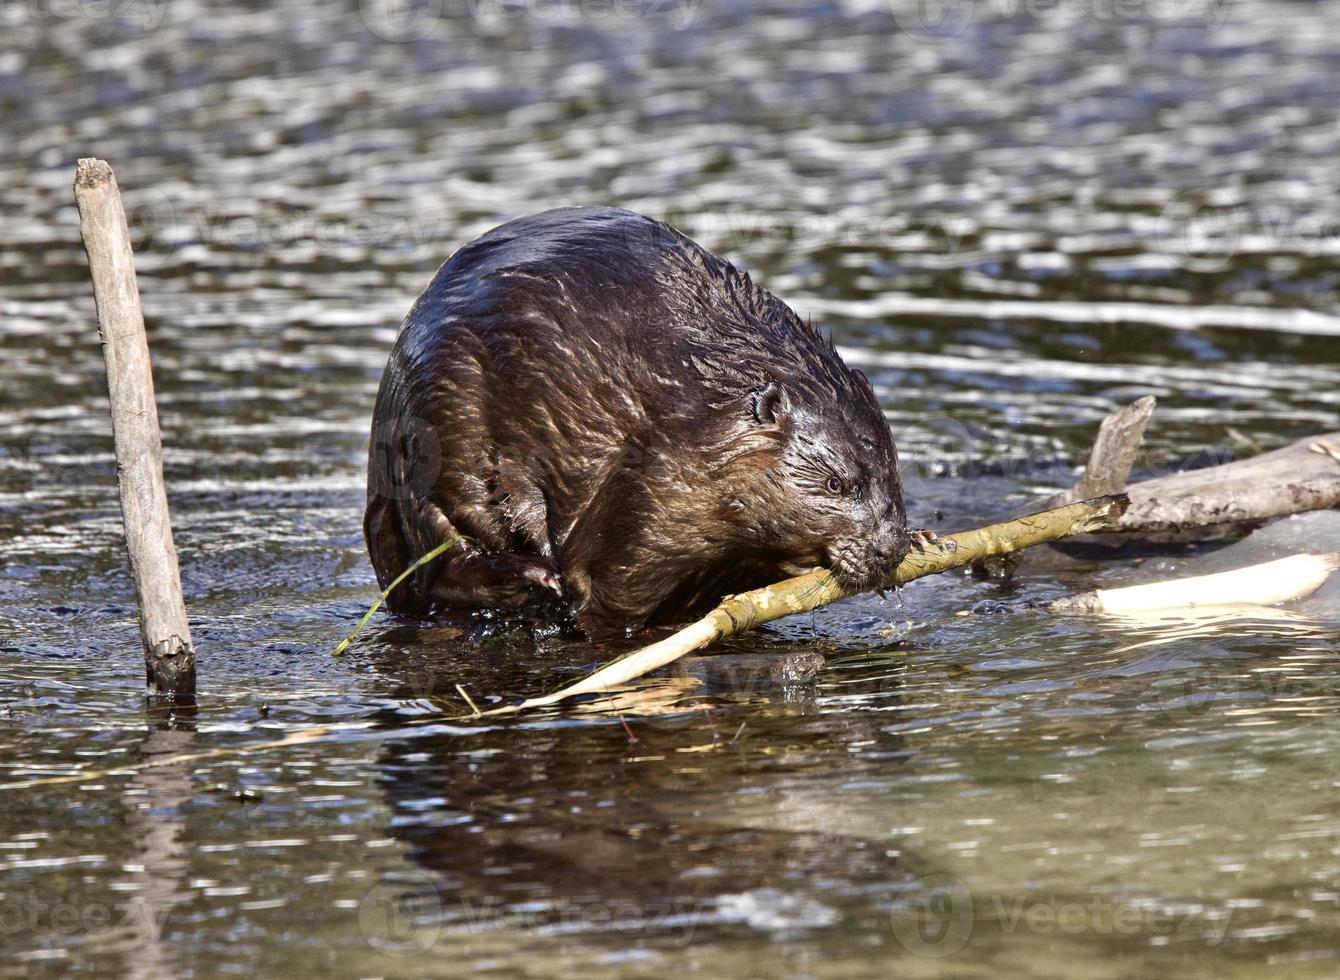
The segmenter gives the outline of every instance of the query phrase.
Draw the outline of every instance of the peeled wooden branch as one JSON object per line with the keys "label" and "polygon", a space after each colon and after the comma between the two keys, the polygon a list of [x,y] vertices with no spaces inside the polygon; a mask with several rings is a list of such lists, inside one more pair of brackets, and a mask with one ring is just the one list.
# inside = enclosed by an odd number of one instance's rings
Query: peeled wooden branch
{"label": "peeled wooden branch", "polygon": [[[621,658],[581,680],[554,693],[475,715],[494,716],[547,706],[580,695],[607,692],[712,643],[786,616],[808,612],[857,593],[840,585],[827,570],[818,570],[726,599],[708,615],[668,637]],[[1119,518],[1128,503],[1123,495],[1115,495],[1086,500],[971,531],[945,536],[921,551],[910,553],[899,565],[887,587],[901,585],[921,577],[949,570],[989,556],[1004,554],[1070,535],[1096,530]]]}
{"label": "peeled wooden branch", "polygon": [[1340,554],[1300,554],[1273,561],[1243,567],[1226,572],[1181,578],[1117,589],[1102,589],[1057,600],[1047,607],[1054,612],[1135,613],[1162,610],[1231,606],[1268,606],[1304,597],[1318,589],[1332,572],[1340,567]]}
{"label": "peeled wooden branch", "polygon": [[120,497],[127,546],[137,597],[150,694],[186,699],[195,696],[195,657],[183,599],[162,468],[162,447],[146,333],[141,310],[126,217],[113,171],[103,160],[80,159],[74,189],[80,217],[80,229],[88,257],[108,379]]}

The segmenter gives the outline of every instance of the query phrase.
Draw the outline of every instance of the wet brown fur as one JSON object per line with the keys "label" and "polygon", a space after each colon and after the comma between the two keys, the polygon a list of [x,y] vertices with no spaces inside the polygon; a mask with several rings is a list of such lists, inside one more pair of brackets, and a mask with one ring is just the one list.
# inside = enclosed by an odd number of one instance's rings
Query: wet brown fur
{"label": "wet brown fur", "polygon": [[374,411],[365,532],[377,579],[385,586],[416,558],[457,533],[473,539],[415,574],[388,601],[393,612],[419,615],[436,606],[518,608],[560,591],[577,626],[596,636],[687,616],[729,592],[760,586],[802,567],[825,565],[853,584],[876,585],[908,549],[894,443],[865,376],[846,369],[830,343],[750,278],[662,223],[616,208],[581,208],[544,213],[506,224],[455,252],[409,312],[392,351]]}

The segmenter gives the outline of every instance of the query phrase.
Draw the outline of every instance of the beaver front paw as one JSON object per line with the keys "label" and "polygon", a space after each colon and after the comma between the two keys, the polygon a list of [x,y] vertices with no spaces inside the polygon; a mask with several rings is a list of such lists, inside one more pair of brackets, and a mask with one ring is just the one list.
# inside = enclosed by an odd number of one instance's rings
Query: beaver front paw
{"label": "beaver front paw", "polygon": [[563,589],[558,570],[552,563],[530,555],[485,553],[475,550],[455,555],[454,560],[440,568],[431,588],[431,593],[438,604],[449,607],[470,606],[491,606],[499,608],[519,608],[535,600],[537,591],[550,590],[562,599]]}

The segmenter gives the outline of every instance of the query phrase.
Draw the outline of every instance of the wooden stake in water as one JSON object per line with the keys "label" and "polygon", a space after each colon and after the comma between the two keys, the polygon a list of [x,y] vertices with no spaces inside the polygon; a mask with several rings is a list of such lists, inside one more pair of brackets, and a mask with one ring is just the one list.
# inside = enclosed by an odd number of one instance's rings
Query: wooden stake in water
{"label": "wooden stake in water", "polygon": [[148,348],[125,213],[113,171],[104,160],[80,159],[77,168],[74,189],[80,215],[80,229],[89,262],[109,388],[122,515],[138,603],[150,694],[184,700],[195,697],[195,656],[188,625],[163,476],[161,438]]}

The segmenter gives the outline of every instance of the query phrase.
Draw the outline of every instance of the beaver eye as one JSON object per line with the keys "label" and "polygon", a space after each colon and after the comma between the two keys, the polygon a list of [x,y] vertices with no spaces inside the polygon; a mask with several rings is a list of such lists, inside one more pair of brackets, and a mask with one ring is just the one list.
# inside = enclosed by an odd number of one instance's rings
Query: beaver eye
{"label": "beaver eye", "polygon": [[839,496],[843,493],[844,487],[843,483],[837,476],[831,476],[826,480],[825,487],[827,492],[835,496]]}

